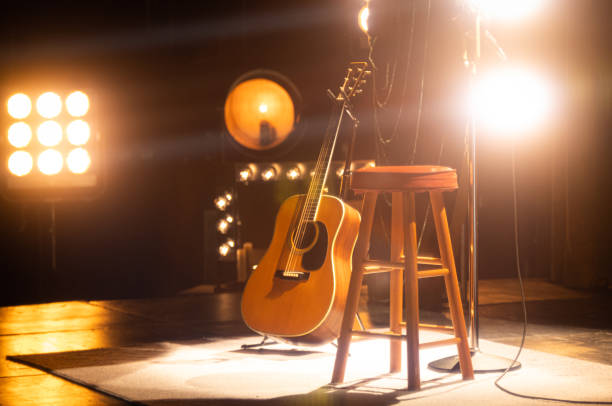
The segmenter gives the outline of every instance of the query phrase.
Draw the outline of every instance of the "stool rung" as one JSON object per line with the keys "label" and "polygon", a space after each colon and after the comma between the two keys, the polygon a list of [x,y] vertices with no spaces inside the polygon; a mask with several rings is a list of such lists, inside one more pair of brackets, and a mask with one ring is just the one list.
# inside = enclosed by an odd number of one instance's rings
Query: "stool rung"
{"label": "stool rung", "polygon": [[[427,330],[442,331],[453,331],[454,333],[454,327],[450,326],[440,325],[429,324],[423,323],[419,323],[419,328]],[[407,323],[403,322],[399,324],[402,326],[405,326],[406,324]]]}
{"label": "stool rung", "polygon": [[428,348],[442,346],[450,345],[460,343],[461,339],[457,337],[454,338],[423,343],[420,343],[419,346],[420,349],[424,348]]}
{"label": "stool rung", "polygon": [[[394,262],[378,260],[368,260],[363,262],[362,266],[366,273],[371,273],[388,272],[394,270],[404,270],[404,262]],[[423,265],[442,265],[441,259],[434,257],[426,257],[418,256],[417,259],[417,263]]]}
{"label": "stool rung", "polygon": [[425,270],[421,271],[417,271],[417,276],[419,279],[424,278],[428,278],[442,276],[446,276],[449,272],[450,271],[446,268],[438,268],[440,269]]}
{"label": "stool rung", "polygon": [[406,335],[390,332],[376,333],[378,332],[367,331],[353,330],[351,335],[370,337],[382,338],[396,340],[405,340],[407,336]]}

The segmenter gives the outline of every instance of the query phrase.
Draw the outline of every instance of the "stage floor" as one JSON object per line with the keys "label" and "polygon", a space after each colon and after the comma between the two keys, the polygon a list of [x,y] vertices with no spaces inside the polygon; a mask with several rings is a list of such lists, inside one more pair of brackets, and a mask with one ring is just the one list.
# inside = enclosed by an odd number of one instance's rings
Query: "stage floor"
{"label": "stage floor", "polygon": [[[0,308],[0,405],[116,405],[124,402],[27,366],[6,360],[7,355],[35,354],[116,347],[163,341],[194,340],[204,337],[227,337],[249,335],[250,331],[242,323],[240,315],[240,291],[209,294],[188,294],[165,298],[104,301],[80,301],[6,307]],[[527,284],[529,325],[526,348],[603,364],[612,365],[612,317],[612,301],[608,292],[596,294],[573,291],[539,280],[528,280]],[[480,338],[504,344],[518,345],[521,339],[522,325],[521,308],[513,281],[505,280],[481,281],[480,302]],[[369,306],[371,320],[384,319],[384,304]],[[423,318],[440,319],[445,317],[443,312],[439,314],[423,311]]]}

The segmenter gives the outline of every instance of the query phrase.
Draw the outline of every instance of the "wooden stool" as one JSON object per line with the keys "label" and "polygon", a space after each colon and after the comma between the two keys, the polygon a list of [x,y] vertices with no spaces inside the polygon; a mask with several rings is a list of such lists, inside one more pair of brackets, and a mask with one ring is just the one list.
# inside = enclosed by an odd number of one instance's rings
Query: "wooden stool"
{"label": "wooden stool", "polygon": [[[340,334],[332,379],[332,383],[343,382],[350,343],[353,335],[391,338],[390,372],[401,371],[401,340],[405,339],[407,344],[407,377],[409,390],[418,390],[420,385],[419,348],[457,344],[461,371],[464,379],[473,379],[473,371],[449,231],[442,191],[457,190],[456,170],[438,166],[384,166],[366,168],[353,172],[351,179],[351,188],[357,193],[364,194],[361,225],[353,257],[351,279]],[[385,333],[353,330],[364,273],[373,273],[390,272],[390,331]],[[418,278],[444,277],[453,327],[434,326],[419,324]],[[392,192],[391,255],[390,262],[367,260],[377,195],[382,192]],[[430,199],[440,254],[440,258],[417,257],[417,241],[415,215],[415,193],[428,192]],[[454,338],[419,344],[419,327],[454,331]],[[406,292],[406,322],[402,324],[402,270]],[[417,270],[418,264],[440,266],[429,270]],[[402,334],[402,325],[406,325],[406,334]],[[402,247],[405,254],[402,262]]]}

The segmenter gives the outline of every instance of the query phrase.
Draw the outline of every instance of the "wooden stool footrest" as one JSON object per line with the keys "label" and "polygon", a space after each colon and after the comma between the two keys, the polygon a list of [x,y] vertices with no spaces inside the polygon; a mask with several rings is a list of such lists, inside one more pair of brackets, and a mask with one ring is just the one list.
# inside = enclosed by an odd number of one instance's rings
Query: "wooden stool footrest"
{"label": "wooden stool footrest", "polygon": [[442,340],[423,343],[419,343],[419,349],[435,347],[441,346],[454,345],[460,342],[461,342],[461,338],[455,337],[454,338]]}
{"label": "wooden stool footrest", "polygon": [[399,334],[391,332],[375,332],[371,331],[353,330],[352,335],[367,337],[380,338],[395,340],[405,340],[407,336],[402,334]]}

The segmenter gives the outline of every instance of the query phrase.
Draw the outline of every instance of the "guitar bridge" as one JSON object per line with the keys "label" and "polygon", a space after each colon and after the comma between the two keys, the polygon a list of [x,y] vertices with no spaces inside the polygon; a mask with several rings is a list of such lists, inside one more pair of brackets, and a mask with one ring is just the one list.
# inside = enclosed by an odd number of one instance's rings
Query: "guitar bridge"
{"label": "guitar bridge", "polygon": [[275,278],[286,280],[299,281],[308,280],[310,273],[308,272],[291,271],[277,270],[275,273]]}

